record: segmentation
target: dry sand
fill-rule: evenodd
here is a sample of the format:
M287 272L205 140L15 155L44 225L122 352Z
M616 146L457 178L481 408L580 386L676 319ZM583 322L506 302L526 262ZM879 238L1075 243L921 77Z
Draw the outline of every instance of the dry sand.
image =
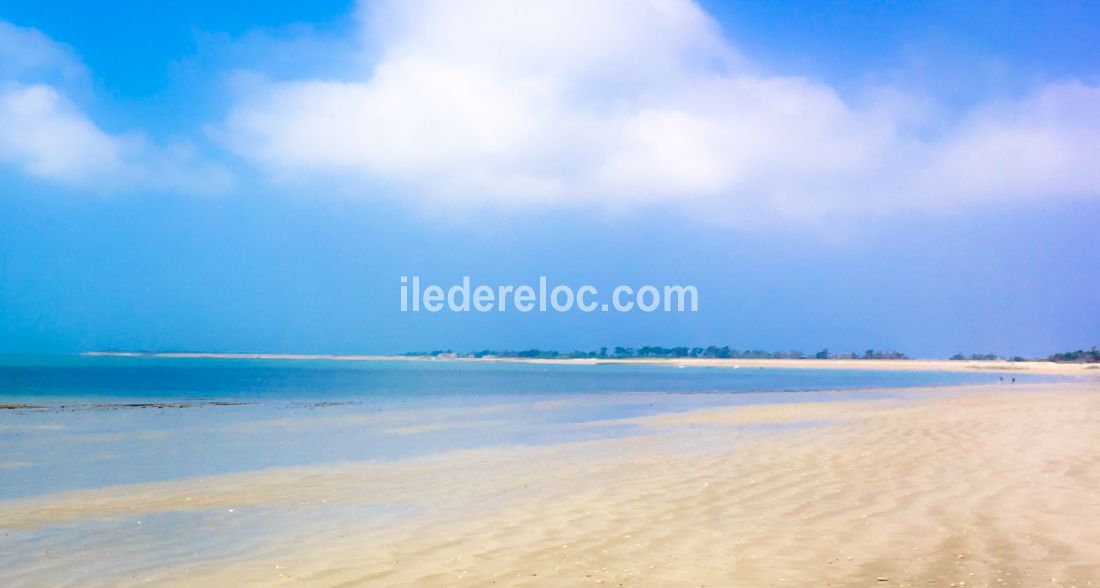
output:
M6 535L65 528L76 523L198 513L239 518L247 535L249 517L282 518L289 523L280 533L256 532L243 551L188 556L186 534L160 533L134 540L66 542L49 554L27 553L29 564L7 571L6 585L121 585L488 586L1068 586L1100 586L1100 383L1075 383L926 389L878 401L750 406L633 419L647 434L622 439L544 447L470 451L393 463L276 470L188 481L109 488L0 503L0 526ZM369 513L399 513L382 522ZM160 552L176 553L175 559L148 556Z

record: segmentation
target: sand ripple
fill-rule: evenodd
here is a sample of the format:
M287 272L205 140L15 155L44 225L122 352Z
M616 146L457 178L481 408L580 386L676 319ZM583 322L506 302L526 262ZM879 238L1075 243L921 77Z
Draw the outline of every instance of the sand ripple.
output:
M636 419L651 435L550 447L464 452L397 463L270 471L192 481L90 491L0 503L4 552L24 555L3 559L3 585L219 585L562 586L601 584L620 586L1100 586L1100 386L1091 383L915 391L898 400L734 408ZM76 540L63 530L81 525L110 530L114 535ZM156 532L123 534L136 517L163 521ZM52 558L28 551L53 548ZM66 541L47 541L53 532Z

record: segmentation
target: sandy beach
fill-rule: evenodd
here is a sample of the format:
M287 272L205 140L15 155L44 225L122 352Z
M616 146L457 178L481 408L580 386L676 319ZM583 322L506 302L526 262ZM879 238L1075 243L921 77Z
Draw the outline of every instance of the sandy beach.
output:
M1100 2L801 2L693 0L348 0L305 2L46 0L0 6L0 588L471 588L1100 587Z
M91 357L141 357L171 359L228 359L363 362L394 361L433 362L508 363L562 365L645 365L726 368L730 369L753 368L914 371L967 372L981 371L1012 372L1039 374L1100 377L1100 366L1087 363L1059 363L1035 360L1019 361L997 360L895 359L737 359L705 358L632 358L618 359L596 358L531 359L523 358L472 357L385 355L354 355L180 352L165 353L103 352L88 352L80 355Z
M111 585L507 586L870 586L1100 586L1100 384L1084 382L921 389L870 401L744 406L627 419L646 434L553 446L464 451L395 462L284 469L48 495L0 502L0 522L9 546L29 556L1 573L7 586ZM216 555L202 556L210 546L181 532L121 533L109 541L86 537L53 545L49 554L34 553L36 537L75 526L132 530L167 517L200 516L199 533L220 537ZM231 549L234 535L248 540Z

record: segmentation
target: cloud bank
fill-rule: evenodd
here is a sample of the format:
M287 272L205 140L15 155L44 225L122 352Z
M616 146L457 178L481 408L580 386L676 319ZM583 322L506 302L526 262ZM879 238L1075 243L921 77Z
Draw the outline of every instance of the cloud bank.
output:
M407 200L437 211L460 214L482 209L531 210L565 207L604 211L664 207L729 225L818 224L916 212L950 212L1018 202L1100 197L1100 86L1071 79L1036 85L1020 96L995 97L960 112L890 87L868 88L857 96L846 96L824 81L763 70L739 50L692 0L379 0L359 6L352 38L312 44L291 78L258 71L238 72L226 117L204 128L236 157L199 152L191 141L157 142L139 131L104 129L76 97L89 74L74 52L38 31L0 22L0 164L47 182L105 191L160 189L190 193L229 191L233 183L226 167L243 161L271 181L296 187L342 186L344 191ZM277 62L284 69L287 55L300 55L300 39L290 39ZM313 74L317 48L328 46L331 59Z
M220 192L228 189L231 179L221 166L200 161L189 144L155 145L139 132L111 133L99 127L68 95L87 73L77 57L67 48L53 41L37 30L17 27L0 19L0 163L12 166L33 177L72 186L112 191L139 188L169 189L185 192Z
M660 203L690 210L731 225L768 221L815 223L842 216L950 210L1009 201L1100 196L1100 87L1072 80L1038 86L1027 96L987 102L946 120L921 107L921 100L889 88L876 88L855 102L821 81L763 71L739 53L709 16L690 0L532 0L520 3L504 0L379 0L359 7L360 64L338 77L283 79L255 75L243 88L218 133L232 150L282 181L336 178L356 186L383 186L436 208L590 206L613 209Z

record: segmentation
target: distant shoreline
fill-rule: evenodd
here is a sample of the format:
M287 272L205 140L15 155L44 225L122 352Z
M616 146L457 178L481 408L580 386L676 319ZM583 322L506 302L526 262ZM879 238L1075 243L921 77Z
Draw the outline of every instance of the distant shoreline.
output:
M321 361L399 361L432 362L511 363L565 365L646 365L723 368L730 369L753 368L874 370L897 371L938 371L961 372L976 371L1015 372L1061 375L1100 376L1100 364L1058 363L1047 361L909 359L732 359L706 358L569 358L549 359L484 357L480 358L391 355L242 353L166 352L114 352L92 351L79 354L88 357L122 357L198 359L314 360Z

